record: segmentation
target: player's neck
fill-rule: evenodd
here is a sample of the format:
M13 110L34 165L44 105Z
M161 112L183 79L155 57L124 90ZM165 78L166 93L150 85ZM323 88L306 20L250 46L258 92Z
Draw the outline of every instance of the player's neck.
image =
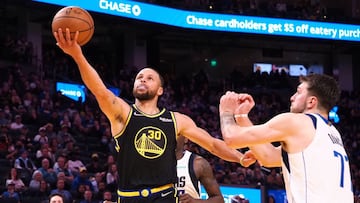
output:
M314 110L310 110L304 111L304 113L308 113L317 114L321 115L323 118L328 119L328 113L323 111L321 111L317 109L312 109Z
M160 112L159 108L157 106L157 102L152 101L154 100L142 101L136 100L135 103L136 108L142 112L146 114L152 115L156 114Z

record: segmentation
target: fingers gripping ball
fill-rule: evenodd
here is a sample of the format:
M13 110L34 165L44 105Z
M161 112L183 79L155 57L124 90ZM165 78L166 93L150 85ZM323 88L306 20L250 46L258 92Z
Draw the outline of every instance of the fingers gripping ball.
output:
M72 40L74 38L76 31L79 31L78 42L80 46L84 45L88 42L89 42L93 35L94 31L94 22L92 16L85 9L75 6L68 6L61 9L57 12L53 18L52 23L52 30L53 32L58 31L59 28L63 28L62 29L65 35L65 28L69 28Z

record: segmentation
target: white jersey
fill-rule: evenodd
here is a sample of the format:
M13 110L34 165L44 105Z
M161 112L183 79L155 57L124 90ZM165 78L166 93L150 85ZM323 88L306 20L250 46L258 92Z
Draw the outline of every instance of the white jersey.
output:
M183 157L179 160L177 162L177 170L178 182L176 186L179 194L187 193L188 194L194 198L197 199L201 198L200 197L200 183L196 177L193 166L194 164L194 159L196 155L188 151L185 151Z
M354 203L352 188L351 177L348 157L343 145L342 138L336 128L325 119L318 115L314 114L309 114L313 121L316 130L316 134L311 143L303 151L296 153L286 153L283 149L282 154L282 167L288 202L293 203Z

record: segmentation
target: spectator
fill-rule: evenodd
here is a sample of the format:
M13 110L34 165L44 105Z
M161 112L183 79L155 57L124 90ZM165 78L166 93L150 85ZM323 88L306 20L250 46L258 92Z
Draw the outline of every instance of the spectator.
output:
M70 124L66 123L67 124L63 124L61 125L61 129L57 134L57 139L60 144L64 144L70 141L73 141L71 142L76 143L76 141L70 132L69 129Z
M46 128L44 127L40 127L38 131L38 133L34 138L34 142L37 147L39 147L44 144L48 144L49 140L49 138L47 136L46 132Z
M33 161L28 157L29 155L28 151L23 149L20 152L20 156L16 159L14 164L14 168L18 169L19 174L21 179L24 181L25 185L26 185L30 182L33 173L37 168Z
M78 203L84 198L84 194L88 187L89 186L83 185L85 184L80 184L77 189L78 190L72 191L71 191L73 198L74 199L76 203Z
M50 195L55 194L61 194L63 197L63 202L66 203L72 203L73 201L72 195L69 191L65 189L65 183L64 179L59 179L57 180L56 189L53 189L50 193Z
M43 181L43 176L41 172L37 170L33 173L32 178L29 184L29 190L32 191L36 191L40 190L41 181Z
M107 158L104 168L105 171L109 171L111 166L111 165L115 164L115 159L114 155L110 154L107 156Z
M276 168L272 168L269 175L267 175L266 179L267 187L270 189L279 189L284 188L284 183L281 175L278 173Z
M40 200L42 201L44 200L48 200L50 193L51 189L47 182L45 180L41 180L40 185L40 186L39 190L30 190L28 195L35 197L36 197Z
M93 186L94 190L94 195L96 195L97 197L101 197L98 199L101 199L102 195L102 193L100 185L102 183L104 183L104 173L98 173L100 172L96 173L95 173L94 177L90 177L90 180Z
M46 129L46 136L50 139L56 138L57 133L56 132L54 128L54 125L52 123L48 123L44 126Z
M50 165L53 165L55 162L55 157L52 153L49 148L49 144L47 143L45 143L41 145L39 150L37 150L36 155L37 160L43 160L41 159L45 158L49 159L50 163Z
M29 128L27 126L23 126L20 130L20 133L18 137L18 140L21 140L24 145L25 146L23 147L29 151L34 151L33 141L29 133Z
M70 115L71 109L70 112L68 108L66 112L65 110L63 117L60 121L60 123L59 123L61 127L65 127L69 128L67 130L72 127L70 119Z
M16 131L20 131L20 129L25 125L22 123L22 119L21 115L17 114L14 118L14 120L15 121L11 122L10 126L10 130Z
M103 195L103 193L107 190L107 186L105 182L106 181L101 181L99 183L98 181L98 186L97 186L98 188L98 192L96 193L95 194L97 198L97 199L101 199Z
M73 156L74 151L76 154L75 149L74 142L70 140L70 141L64 143L64 147L63 148L59 148L57 154L59 154L70 157Z
M113 145L112 139L113 140L110 127L111 126L107 127L106 127L103 132L101 138L101 142L102 146L105 151L111 152L114 146Z
M118 173L116 164L112 164L110 168L109 169L109 170L106 174L106 181L107 187L110 191L115 192L117 188L118 179L119 177L118 178Z
M57 179L57 176L55 172L51 166L50 168L50 160L47 158L42 158L41 161L41 167L38 168L38 172L39 170L42 174L43 178L51 187L55 187Z
M90 190L86 190L84 194L84 196L83 200L80 201L80 203L98 203L98 200L95 200L93 196L93 192Z
M3 125L9 125L10 123L10 119L8 119L3 109L1 107L0 109L0 123L1 127Z
M8 147L8 152L5 156L7 160L9 160L10 163L14 163L14 161L19 153L23 147L23 145L21 141L16 141L16 144L15 144L10 140L12 139L7 138L6 135L4 135L5 139L9 141L7 141Z
M4 134L0 134L0 158L5 158L8 154L8 150L10 145L9 144L7 136Z
M27 124L27 125L31 125L35 126L39 124L37 123L41 123L41 121L39 119L38 113L36 109L32 107L30 107L28 111L24 113L23 118L23 122Z
M85 168L85 166L83 162L79 159L79 152L76 150L74 150L74 151L70 153L68 163L67 161L68 167L68 168L71 172L73 174L76 176L80 173L80 168Z
M106 190L103 194L102 201L99 202L104 203L112 203L116 202L116 199L114 197L112 192L108 190Z
M87 169L85 167L81 167L79 171L80 171L80 174L77 176L75 178L71 186L71 191L73 192L78 191L79 186L81 185L85 185L87 189L91 189L89 190L94 191L93 186L90 180L89 179L87 172Z
M253 177L252 182L257 185L265 185L265 181L266 182L264 173L261 170L261 169L260 165L256 164L255 165L255 166L253 170Z
M19 193L15 191L15 183L13 182L9 182L7 185L7 190L3 192L1 196L7 200L7 202L12 202L10 201L16 200L17 203L20 203L20 197Z
M19 193L23 192L26 188L24 182L19 178L18 173L16 168L11 168L9 176L7 180L6 181L6 185L10 184L11 183L15 184L15 191Z
M50 138L49 145L49 149L52 154L56 157L61 156L59 155L64 155L62 154L61 154L63 150L64 149L62 145L57 142L59 141L55 138L57 137L53 138Z
M64 176L66 186L71 186L71 184L74 179L74 177L72 173L68 168L68 165L66 164L67 160L65 156L61 155L59 157L58 155L57 161L54 165L54 170L57 175L60 173L64 173L65 178Z
M86 165L86 167L89 173L94 174L100 172L100 173L105 171L103 165L104 167L103 163L100 162L98 153L93 153L91 156L91 161L90 163Z

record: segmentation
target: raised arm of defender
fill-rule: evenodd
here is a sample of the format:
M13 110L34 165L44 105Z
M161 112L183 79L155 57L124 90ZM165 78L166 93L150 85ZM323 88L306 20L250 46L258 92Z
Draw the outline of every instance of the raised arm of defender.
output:
M239 94L232 92L227 92L222 98L219 108L221 118L221 125L223 136L225 141L229 146L234 148L238 148L241 143L246 143L246 139L243 139L235 134L228 131L234 129L236 130L237 126L240 127L244 127L253 126L252 122L247 115L255 105L253 98L248 94ZM281 147L275 147L270 143L263 143L265 144L260 144L248 146L253 154L261 165L269 167L277 167L281 166ZM227 121L226 114L240 115L242 116L230 116L233 118ZM235 126L230 128L228 125ZM229 101L232 105L228 105ZM225 118L223 117L225 114ZM239 140L239 142L236 141Z

